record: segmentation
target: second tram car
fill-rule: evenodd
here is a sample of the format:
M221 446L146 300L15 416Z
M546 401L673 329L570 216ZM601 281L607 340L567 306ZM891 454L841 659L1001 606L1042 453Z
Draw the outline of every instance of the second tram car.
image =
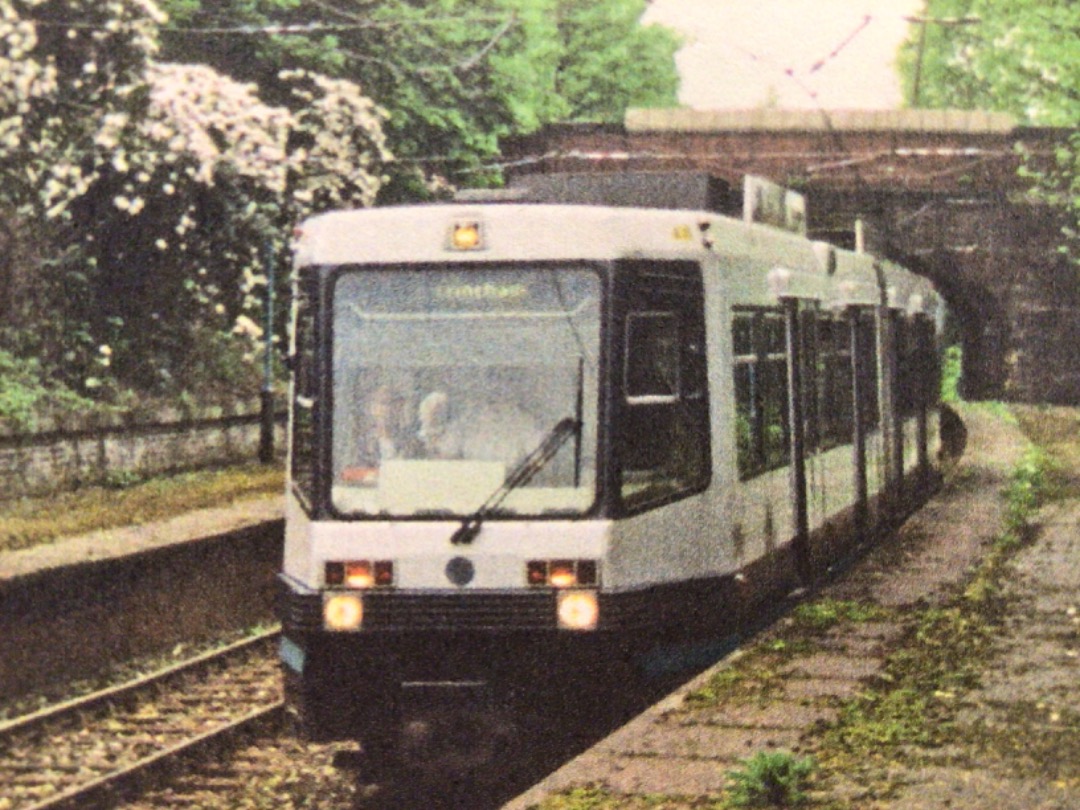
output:
M800 232L797 207L787 206L789 229L708 210L708 196L678 191L679 177L659 178L675 207L656 208L638 192L627 206L597 177L547 178L536 201L461 202L332 213L304 222L296 253L288 501L282 590L283 660L288 701L314 739L361 738L367 749L392 751L403 723L434 704L480 708L536 689L556 672L643 666L656 651L727 632L765 599L811 580L848 553L853 543L901 513L932 484L938 445L938 355L945 308L929 281L872 256L810 241ZM761 196L748 180L749 201Z

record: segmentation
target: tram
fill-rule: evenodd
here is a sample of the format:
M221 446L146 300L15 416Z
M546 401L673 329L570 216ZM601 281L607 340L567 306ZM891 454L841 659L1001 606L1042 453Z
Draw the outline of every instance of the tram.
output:
M939 445L938 361L946 308L930 282L878 257L809 240L800 198L750 177L743 188L744 210L733 207L734 194L704 174L534 175L505 190L448 203L334 212L304 222L296 244L286 534L281 586L282 657L288 703L312 739L361 739L366 750L400 753L411 729L428 733L440 711L460 718L559 684L567 671L586 675L613 667L646 669L662 652L720 637L778 595L811 582L932 488Z

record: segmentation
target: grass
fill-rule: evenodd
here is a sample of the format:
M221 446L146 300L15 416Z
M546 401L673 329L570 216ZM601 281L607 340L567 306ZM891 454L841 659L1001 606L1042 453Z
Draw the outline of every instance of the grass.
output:
M47 497L25 498L0 502L0 551L13 551L99 530L146 523L166 519L198 509L223 506L244 498L276 495L284 491L284 474L280 466L251 465L205 470L140 480L125 476L115 477L108 486L87 487Z
M763 641L728 659L728 665L717 669L701 686L687 693L684 699L685 709L692 710L720 706L733 701L767 704L780 691L787 676L784 666L796 657L809 654L819 647L819 639L834 627L843 624L856 624L887 619L889 612L877 606L852 600L826 599L797 605L777 636Z
M797 630L808 633L824 633L842 622L862 623L886 619L889 612L879 606L851 600L839 600L826 598L813 602L803 603L795 607L792 617Z
M1080 408L1073 408L1041 405L1037 406L1014 406L1013 410L1023 432L1036 445L1044 450L1048 460L1046 472L1046 494L1048 500L1080 497Z

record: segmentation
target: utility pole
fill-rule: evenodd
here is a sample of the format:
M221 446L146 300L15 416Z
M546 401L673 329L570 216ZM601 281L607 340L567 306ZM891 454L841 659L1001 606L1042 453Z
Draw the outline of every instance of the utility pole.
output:
M269 464L274 460L274 436L275 420L273 396L273 355L274 351L273 338L274 314L275 257L270 238L265 237L263 255L266 275L266 285L264 339L264 364L263 385L260 395L260 439L258 456L260 463Z
M912 98L912 106L918 109L920 100L920 91L922 67L924 58L926 45L927 27L932 24L947 27L954 27L982 23L981 17L935 18L919 16L904 16L905 21L921 26L920 31L917 50L917 59L913 83Z

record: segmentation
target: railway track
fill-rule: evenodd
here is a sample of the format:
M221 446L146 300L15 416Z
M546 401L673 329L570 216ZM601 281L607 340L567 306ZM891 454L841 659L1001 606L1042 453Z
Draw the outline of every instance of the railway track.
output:
M279 631L271 630L130 682L94 693L0 724L0 810L54 810L111 806L140 787L153 784L154 777L169 769L179 756L193 756L255 730L275 735L284 717L276 648Z

